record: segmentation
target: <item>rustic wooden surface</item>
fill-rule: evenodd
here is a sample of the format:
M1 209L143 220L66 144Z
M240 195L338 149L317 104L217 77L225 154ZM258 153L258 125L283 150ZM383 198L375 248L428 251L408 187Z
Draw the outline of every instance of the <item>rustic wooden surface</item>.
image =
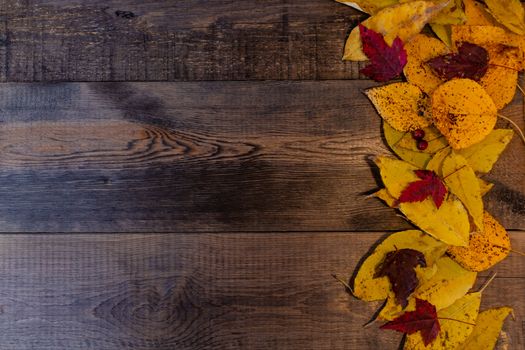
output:
M0 265L0 349L398 349L400 335L362 326L378 307L352 299L330 276L332 272L348 278L371 246L387 232L412 227L377 200L365 196L378 187L377 173L372 164L374 155L390 153L380 136L380 119L362 92L375 84L359 75L359 64L341 62L342 45L350 27L363 17L354 10L329 0L183 0L0 0ZM525 147L516 137L487 179L496 185L486 197L486 208L511 231L515 250L525 252ZM517 319L505 325L509 349L524 349L525 279L523 258L515 253L496 268L498 276L484 294L483 306L513 305ZM525 128L523 97L519 94L502 113Z

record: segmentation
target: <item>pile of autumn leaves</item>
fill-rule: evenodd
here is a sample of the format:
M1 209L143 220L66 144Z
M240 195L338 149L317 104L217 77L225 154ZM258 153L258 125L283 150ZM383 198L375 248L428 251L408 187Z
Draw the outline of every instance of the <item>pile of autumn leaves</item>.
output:
M400 159L383 156L375 158L385 187L374 194L420 229L394 233L381 242L359 268L354 281L353 295L365 301L387 300L377 317L387 322L381 328L392 329L407 333L404 349L490 349L495 346L505 318L513 311L507 306L479 312L482 291L470 292L478 272L487 270L505 258L510 252L510 241L506 231L491 214L484 210L483 197L493 186L479 176L488 173L513 136L512 129L495 129L499 111L512 100L516 91L518 72L525 68L525 12L519 0L487 0L483 3L467 0L436 1L356 0L349 2L338 0L372 15L351 31L345 47L344 59L371 62L361 72L377 81L387 81L403 74L406 80L368 89L366 93L382 118L385 140ZM419 33L427 23L438 37Z

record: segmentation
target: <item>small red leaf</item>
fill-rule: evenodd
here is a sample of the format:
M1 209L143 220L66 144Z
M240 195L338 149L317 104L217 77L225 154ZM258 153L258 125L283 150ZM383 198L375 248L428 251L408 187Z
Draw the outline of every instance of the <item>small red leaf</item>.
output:
M448 80L455 78L467 78L478 81L484 76L488 68L489 58L488 52L484 48L477 45L466 42L462 42L458 48L458 52L436 57L426 62L431 68L441 79Z
M416 250L407 248L389 252L380 266L379 266L375 277L387 276L390 282L398 304L405 308L408 303L408 298L415 290L419 283L414 267L419 266L426 267L426 262L424 254Z
M411 182L401 193L399 200L400 203L407 202L419 202L424 200L428 197L431 196L437 208L439 208L443 202L447 191L447 189L441 180L435 172L428 170L416 170L413 172L422 180Z
M393 41L392 46L388 46L384 39L383 35L365 27L359 23L360 34L363 45L363 51L370 60L371 64L360 70L364 75L371 78L376 81L381 82L387 81L399 76L407 62L407 55L402 40L398 37Z
M429 345L437 336L440 330L440 326L435 306L427 301L419 299L416 299L416 311L407 312L392 321L388 322L379 328L384 329L390 329L405 333L410 334L420 331L424 342L425 346Z

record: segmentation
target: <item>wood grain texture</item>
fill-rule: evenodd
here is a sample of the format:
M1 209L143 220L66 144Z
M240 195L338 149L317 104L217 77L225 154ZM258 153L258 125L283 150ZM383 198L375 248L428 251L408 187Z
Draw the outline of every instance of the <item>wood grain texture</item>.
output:
M361 327L372 315L378 304L361 302L350 297L330 275L350 276L361 258L383 234L379 233L347 233L290 234L264 233L259 234L227 233L223 234L131 235L11 235L0 235L0 326L2 348L11 350L34 349L46 350L67 349L193 349L397 349L401 337L397 332L381 331L375 326L365 329ZM508 320L505 326L511 349L522 349L524 345L525 285L523 257L512 255L496 267L497 277L483 294L482 309L509 304L515 309L516 321ZM514 249L525 251L525 232L512 233ZM480 275L478 285L487 279L487 272Z
M0 81L153 81L198 80L324 79L361 78L358 63L346 63L341 61L344 42L349 30L364 15L334 1L314 0L227 1L223 0L153 0L145 1L125 0L111 1L93 0L89 1L39 0L0 0Z
M366 198L365 194L378 188L377 172L371 161L375 155L390 153L381 139L380 119L361 90L373 84L365 81L333 81L329 82L259 82L42 84L5 84L0 98L0 204L1 232L136 232L215 231L298 231L396 230L410 227L396 213L375 199ZM516 137L488 179L497 185L487 197L487 208L509 229L525 228L525 214L523 210L524 179L523 146ZM517 95L515 102L503 113L517 120L522 116L522 99Z

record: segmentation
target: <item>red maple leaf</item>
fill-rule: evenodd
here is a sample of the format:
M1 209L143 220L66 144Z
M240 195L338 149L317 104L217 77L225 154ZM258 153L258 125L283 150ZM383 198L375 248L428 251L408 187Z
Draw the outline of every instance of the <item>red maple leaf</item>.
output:
M406 312L392 321L388 322L380 327L382 329L390 329L405 333L410 334L420 331L425 345L426 346L432 342L437 336L440 330L440 326L435 306L427 301L416 298L416 310L414 311Z
M431 68L441 79L448 80L455 78L467 78L478 81L484 76L488 68L489 62L489 56L487 50L480 46L466 42L462 42L458 47L458 52L444 55L433 58L426 62Z
M399 76L407 62L407 55L402 40L398 37L394 40L391 47L386 43L382 34L378 33L359 24L360 34L363 46L363 51L370 60L371 64L360 70L364 75L378 82L384 82Z
M408 305L408 298L415 290L419 283L415 269L416 266L426 267L426 260L424 254L419 251L412 249L406 248L389 252L383 261L378 267L377 271L374 277L378 277L387 276L391 284L396 300L396 302L404 308Z
M447 189L439 177L434 171L428 170L414 170L415 174L422 180L411 182L401 193L399 200L400 203L407 202L419 202L424 200L428 197L431 196L437 208L439 208L443 202L447 191Z

